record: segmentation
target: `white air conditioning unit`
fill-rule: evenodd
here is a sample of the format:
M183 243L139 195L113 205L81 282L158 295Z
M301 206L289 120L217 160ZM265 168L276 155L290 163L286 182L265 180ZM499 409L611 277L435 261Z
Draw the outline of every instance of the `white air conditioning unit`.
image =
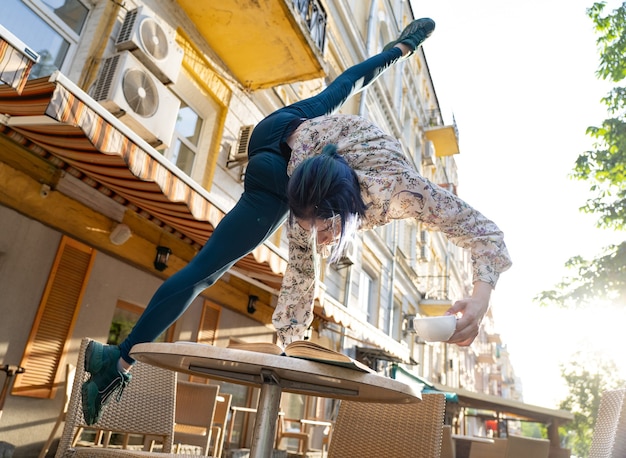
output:
M357 243L354 239L347 244L346 249L344 254L348 259L354 263L356 263L357 259L358 252Z
M352 240L347 243L341 261L346 264L353 265L357 262L357 257L358 253L357 242L356 240Z
M429 166L435 166L435 149L433 141L430 140L425 143L422 159L422 164Z
M403 316L403 329L405 333L416 333L417 331L414 324L414 320L417 316L414 314L408 314Z
M253 125L245 125L240 128L239 136L237 143L232 145L228 156L226 166L230 169L238 166L242 166L246 164L248 160L248 147L251 134L255 126Z
M152 72L165 84L174 83L179 75L184 53L182 49L175 41L175 30L145 6L141 6L127 13L116 41L116 47L117 51L129 50Z
M92 91L92 97L120 119L153 146L169 145L173 135L180 105L180 100L136 59L130 52L123 52L108 58L103 62L100 73Z

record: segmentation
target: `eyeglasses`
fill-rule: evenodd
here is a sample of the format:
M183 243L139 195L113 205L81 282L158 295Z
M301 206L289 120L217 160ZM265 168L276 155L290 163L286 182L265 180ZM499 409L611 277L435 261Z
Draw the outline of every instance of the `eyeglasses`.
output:
M315 225L311 225L309 221L305 220L297 220L298 224L306 231L315 231L318 241L326 241L326 243L333 241L337 238L341 230L341 215L337 214L332 217L325 219L315 219Z
M324 224L321 228L316 224L316 229L318 233L323 232L332 232L334 236L338 230L336 229L340 229L341 217L338 213L332 217L324 220L319 220Z

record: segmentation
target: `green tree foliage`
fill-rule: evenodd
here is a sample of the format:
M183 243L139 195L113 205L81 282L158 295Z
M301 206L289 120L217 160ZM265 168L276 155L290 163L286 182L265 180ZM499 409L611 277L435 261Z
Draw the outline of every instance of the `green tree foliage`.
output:
M565 264L569 271L573 272L572 276L566 277L551 290L544 291L535 298L542 304L555 304L565 307L574 307L594 301L609 301L619 303L626 303L626 242L621 244L607 247L601 255L591 260L587 260L579 256L573 257Z
M601 396L604 391L614 389L624 385L626 381L620 379L615 375L619 373L614 362L596 358L592 360L579 353L570 363L561 366L561 374L567 385L569 394L560 404L560 408L574 413L574 420L570 423L561 428L561 436L566 438L569 443L565 446L571 449L573 454L579 457L587 457L591 445L594 427L601 400Z
M587 12L594 23L599 37L597 41L600 54L600 63L596 74L599 78L615 83L615 87L602 100L610 117L604 120L601 126L588 128L587 133L595 140L594 149L581 154L576 161L573 176L578 179L590 181L593 195L582 210L599 215L599 225L623 230L626 221L626 88L620 85L626 78L626 2L605 16L605 2L595 3Z
M626 227L626 89L623 85L626 81L626 2L610 12L606 12L606 2L598 2L586 11L593 22L598 36L597 42L600 58L597 76L615 85L601 102L606 106L609 117L600 125L587 128L587 134L594 139L594 149L580 154L576 161L572 176L590 183L591 196L581 210L598 216L598 227L622 230ZM566 265L574 274L566 278L552 290L542 292L536 299L543 304L555 304L568 307L586 303L591 299L601 299L625 302L626 296L626 242L608 247L594 259L588 260L578 256L571 258Z

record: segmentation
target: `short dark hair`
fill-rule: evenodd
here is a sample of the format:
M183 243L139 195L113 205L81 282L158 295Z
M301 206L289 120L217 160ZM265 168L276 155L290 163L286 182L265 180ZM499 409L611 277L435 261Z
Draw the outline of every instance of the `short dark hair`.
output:
M290 224L294 223L294 218L309 220L314 227L316 219L328 219L339 215L341 219L341 233L338 245L338 252L342 252L345 245L347 236L355 235L346 232L354 232L358 226L355 222L365 215L366 206L361 196L361 191L356 173L339 153L335 144L329 144L323 147L322 154L306 159L296 167L290 178L287 191L288 201L290 212ZM353 227L355 230L346 230Z

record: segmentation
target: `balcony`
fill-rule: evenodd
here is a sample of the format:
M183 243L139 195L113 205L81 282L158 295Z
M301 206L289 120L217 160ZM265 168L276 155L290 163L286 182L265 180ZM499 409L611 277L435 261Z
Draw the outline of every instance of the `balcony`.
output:
M477 356L476 362L490 365L496 363L497 358L497 354L495 345L488 343L475 343L474 346Z
M419 311L420 315L425 316L437 316L444 315L447 310L452 306L452 301L448 299L438 300L440 299L423 299L419 301Z
M431 110L430 116L428 122L428 126L425 127L425 135L426 139L432 141L434 146L435 154L438 157L443 157L461 153L460 152L459 145L459 137L458 130L455 120L452 125L445 125L443 119L439 110Z
M325 75L323 52L325 46L327 19L326 14L319 0L223 0L219 2L200 2L196 0L176 0L183 11L187 14L210 47L216 52L238 81L249 90L256 90L299 81L314 79Z
M501 337L499 333L488 333L487 335L487 339L489 343L494 343L498 345L502 345L502 342Z

